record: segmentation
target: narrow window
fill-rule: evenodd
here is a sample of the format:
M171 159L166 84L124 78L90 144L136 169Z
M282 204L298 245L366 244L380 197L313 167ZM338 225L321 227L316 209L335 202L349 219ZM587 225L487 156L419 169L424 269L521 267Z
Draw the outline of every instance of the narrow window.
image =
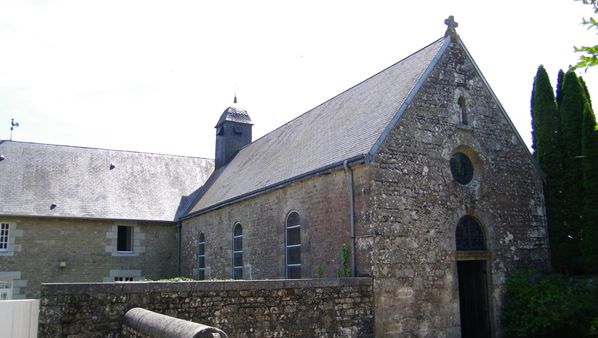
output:
M234 228L233 235L233 279L243 279L243 239L242 228L241 224L237 223Z
M9 224L7 223L1 223L0 226L0 251L6 251L8 250L9 240Z
M462 217L457 226L456 231L456 244L457 250L462 251L481 251L486 250L485 236L481 226L476 219L468 215Z
M117 282L130 282L134 281L134 277L126 277L120 276L122 277L114 277L114 281Z
M301 231L300 218L297 212L293 212L287 217L286 228L286 274L288 279L296 279L301 278Z
M466 103L466 99L462 96L460 96L458 100L458 104L461 109L461 123L464 125L468 125L468 120Z
M203 233L200 233L198 240L198 247L197 251L198 263L198 280L205 280L205 237Z
M120 226L119 224L117 234L117 252L133 252L133 226Z

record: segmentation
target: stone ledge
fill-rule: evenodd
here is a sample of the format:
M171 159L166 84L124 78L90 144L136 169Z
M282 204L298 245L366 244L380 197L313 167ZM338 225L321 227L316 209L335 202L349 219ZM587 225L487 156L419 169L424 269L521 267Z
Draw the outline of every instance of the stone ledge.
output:
M306 288L331 287L373 286L372 278L366 277L350 278L314 279L306 279L288 280L284 279L272 280L242 280L208 281L174 282L145 281L125 282L101 283L42 283L43 296L74 294L111 293L116 289L128 294L135 293L158 292L183 292L206 291L247 290L265 289Z

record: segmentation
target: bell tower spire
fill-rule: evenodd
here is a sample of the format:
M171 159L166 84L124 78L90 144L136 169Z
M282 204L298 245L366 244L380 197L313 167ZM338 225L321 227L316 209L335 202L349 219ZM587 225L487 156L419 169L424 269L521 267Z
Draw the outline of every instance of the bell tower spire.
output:
M252 142L252 122L247 112L237 106L238 99L235 92L233 105L227 108L221 115L218 122L215 127L216 131L215 169L217 169L229 163L243 147Z

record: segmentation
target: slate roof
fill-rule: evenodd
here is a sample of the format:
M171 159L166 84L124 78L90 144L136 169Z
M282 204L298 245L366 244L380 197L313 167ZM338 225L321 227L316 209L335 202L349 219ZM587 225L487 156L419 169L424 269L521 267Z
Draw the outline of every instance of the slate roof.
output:
M420 84L427 76L450 42L450 37L443 37L417 52L300 116L243 148L229 164L217 170L205 186L199 199L190 211L189 215L200 213L309 174L320 171L324 168L342 165L344 160L352 160L373 155L385 137L395 125L406 107L417 91Z
M222 113L220 118L216 125L216 128L226 121L236 122L240 123L249 124L253 124L247 112L247 111L241 109L235 106L230 106Z
M10 141L0 141L0 206L0 215L15 215L111 219L147 220L154 221L175 221L181 212L189 207L190 200L187 196L194 193L207 179L213 170L213 160L199 158L147 153ZM55 202L55 208L50 207Z

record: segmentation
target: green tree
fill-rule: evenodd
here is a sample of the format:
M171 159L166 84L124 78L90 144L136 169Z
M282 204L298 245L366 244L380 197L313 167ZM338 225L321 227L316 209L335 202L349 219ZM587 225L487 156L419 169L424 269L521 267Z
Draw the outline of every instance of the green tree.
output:
M561 105L560 104L562 101L562 87L564 76L565 72L564 74L563 69L559 70L557 78L556 91L556 99L557 105Z
M581 273L580 261L583 217L584 210L583 203L584 190L583 183L583 161L582 136L584 113L587 102L584 90L577 76L573 70L569 70L564 76L562 91L562 100L559 107L560 127L562 142L562 164L563 170L561 179L562 189L561 209L563 213L563 226L566 233L565 242L560 243L560 247L570 259L566 267L568 273Z
M549 78L544 68L540 65L534 79L531 102L532 128L532 137L535 150L534 155L546 176L545 196L553 267L556 271L567 274L594 273L598 272L598 135L595 116L592 109L588 88L582 78L578 77L571 68L566 74L560 70L555 98Z
M592 109L592 106L591 97L588 89L586 83L582 77L580 75L579 79L580 83L582 86L584 90L585 96L586 94L586 99L590 106L590 109Z
M562 210L563 198L563 190L561 178L563 174L560 131L558 109L549 76L543 66L539 66L534 80L531 103L532 117L532 136L536 150L534 154L540 166L546 175L547 186L546 184L545 194L552 258L553 267L558 271L562 271L566 268L569 258L567 254L567 232L565 228L565 222Z
M582 53L579 58L579 62L573 67L578 68L586 68L598 65L598 44L593 46L578 46L574 47L576 52ZM586 26L588 30L594 29L598 29L598 20L591 16L588 19L583 18L582 24ZM591 6L594 14L598 14L598 4L596 0L576 0L581 1L585 4Z
M596 130L596 120L589 101L586 101L585 108L583 112L582 147L583 153L582 163L583 177L583 218L581 236L581 259L582 269L587 273L594 273L598 272L598 133Z

